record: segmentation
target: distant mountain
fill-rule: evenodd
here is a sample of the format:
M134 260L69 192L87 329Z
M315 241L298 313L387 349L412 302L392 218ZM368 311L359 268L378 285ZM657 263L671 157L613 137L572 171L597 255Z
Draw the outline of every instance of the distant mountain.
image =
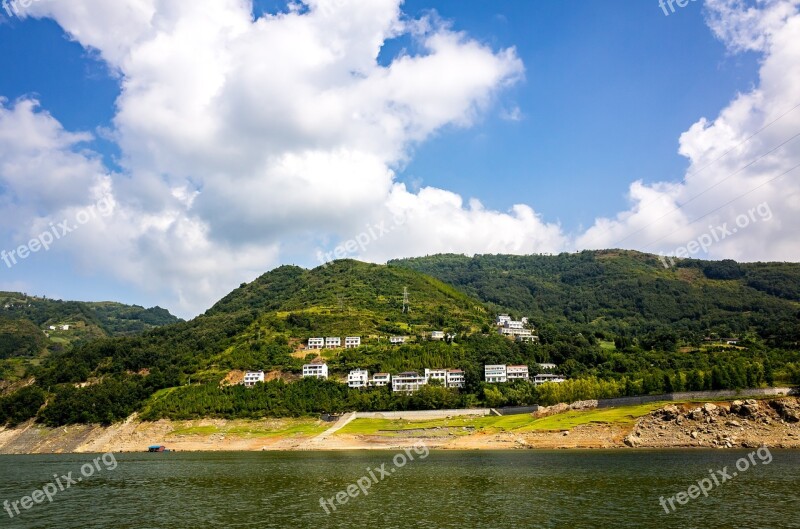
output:
M489 304L498 310L508 310L531 317L539 325L551 325L561 328L584 329L613 337L623 336L648 340L665 333L697 345L708 335L743 337L749 332L775 346L796 346L800 341L800 263L738 263L728 260L724 261L678 260L675 267L666 268L658 256L631 251L607 250L545 256L479 255L472 257L450 254L390 261L391 266L411 269L433 276Z
M134 335L165 325L176 323L179 319L160 307L146 308L110 302L82 302L55 300L12 292L0 292L0 360L12 358L31 358L39 356L47 350L57 351L69 346L104 337Z

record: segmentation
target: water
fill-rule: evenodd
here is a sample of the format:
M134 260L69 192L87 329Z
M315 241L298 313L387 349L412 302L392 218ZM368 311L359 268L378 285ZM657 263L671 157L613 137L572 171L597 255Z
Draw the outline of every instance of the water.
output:
M658 498L671 496L708 476L709 469L735 471L735 463L747 451L581 451L431 452L425 459L412 451L413 460L398 469L392 461L397 452L213 453L119 454L114 469L99 459L90 476L54 495L52 503L35 504L12 519L5 510L0 511L0 527L29 528L193 528L197 527L322 528L513 528L524 527L563 528L615 527L628 528L800 528L799 500L800 452L774 450L769 465L755 457L756 464L702 496L666 515ZM0 500L15 501L55 480L54 474L81 478L81 468L98 456L81 455L0 456ZM366 468L371 468L379 483L371 483L368 496L352 498L327 515L320 505L320 497L331 498L364 475L371 481ZM385 463L386 478L375 470Z

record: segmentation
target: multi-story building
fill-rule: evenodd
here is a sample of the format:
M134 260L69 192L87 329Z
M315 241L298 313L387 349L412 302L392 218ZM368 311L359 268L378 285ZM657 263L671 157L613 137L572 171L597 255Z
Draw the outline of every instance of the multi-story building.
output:
M504 326L505 322L511 321L511 317L507 314L499 314L496 318L495 322L497 326Z
M507 382L507 374L505 365L485 365L485 381L488 383L503 383Z
M327 364L323 363L313 363L311 364L307 364L303 366L303 377L305 378L309 377L327 379L328 377L328 368Z
M536 374L533 379L533 383L538 386L549 382L556 383L560 383L565 381L566 379L560 375L550 374Z
M396 345L404 344L408 337L404 336L393 336L391 337L390 338L390 343Z
M388 373L375 373L370 383L371 386L378 387L383 387L387 385L392 382L392 376Z
M553 363L539 363L538 366L540 371L551 371L557 369L557 365Z
M529 380L529 370L527 365L509 365L506 369L506 375L508 381L515 380Z
M341 338L339 337L327 337L325 340L325 347L328 349L336 348L340 348L341 346Z
M347 349L359 347L361 344L361 337L345 337L345 348Z
M425 375L426 383L428 383L432 380L438 380L442 386L446 386L447 373L447 369L425 369Z
M424 385L426 384L426 378L418 373L416 372L411 371L407 372L401 373L392 377L392 391L397 392L412 393L420 389Z
M348 386L351 388L366 388L369 384L369 374L367 370L361 369L356 369L350 371L348 375Z
M324 338L320 337L308 338L307 349L311 350L318 349L323 349L325 342Z
M465 379L463 370L457 369L452 369L447 371L446 380L446 386L449 388L464 388L465 384Z
M256 383L260 382L264 382L265 378L265 373L262 371L247 371L245 374L243 384L246 387L253 387Z

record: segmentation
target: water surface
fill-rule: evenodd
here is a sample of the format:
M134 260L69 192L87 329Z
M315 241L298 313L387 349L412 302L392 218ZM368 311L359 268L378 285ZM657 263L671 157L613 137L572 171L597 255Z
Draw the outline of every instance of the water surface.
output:
M118 454L113 471L99 460L91 476L54 495L52 504L44 500L12 518L0 510L0 527L29 528L193 528L197 527L332 528L512 528L525 527L562 528L618 527L625 528L785 528L800 527L800 452L773 450L771 464L755 458L757 464L688 503L667 514L658 499L672 496L709 475L709 469L735 471L735 462L748 451L507 451L431 452L426 459L411 451L414 459L398 469L393 461L395 452L217 453ZM81 468L97 455L41 455L37 456L0 456L0 500L14 501L72 471L72 478L81 477ZM367 497L360 492L343 505L336 504L335 495L363 477L362 486L371 481ZM334 499L335 513L327 503L328 515L320 504L320 498ZM381 464L386 475L381 481Z

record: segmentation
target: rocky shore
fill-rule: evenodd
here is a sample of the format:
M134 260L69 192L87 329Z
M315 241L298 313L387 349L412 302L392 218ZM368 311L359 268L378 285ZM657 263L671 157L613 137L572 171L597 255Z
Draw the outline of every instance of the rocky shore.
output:
M632 447L670 448L677 447L734 448L754 448L765 444L771 447L784 448L800 448L800 404L797 398L789 397L780 399L735 401L728 403L717 403L668 405L640 419L636 424L631 433L624 438L625 445Z

